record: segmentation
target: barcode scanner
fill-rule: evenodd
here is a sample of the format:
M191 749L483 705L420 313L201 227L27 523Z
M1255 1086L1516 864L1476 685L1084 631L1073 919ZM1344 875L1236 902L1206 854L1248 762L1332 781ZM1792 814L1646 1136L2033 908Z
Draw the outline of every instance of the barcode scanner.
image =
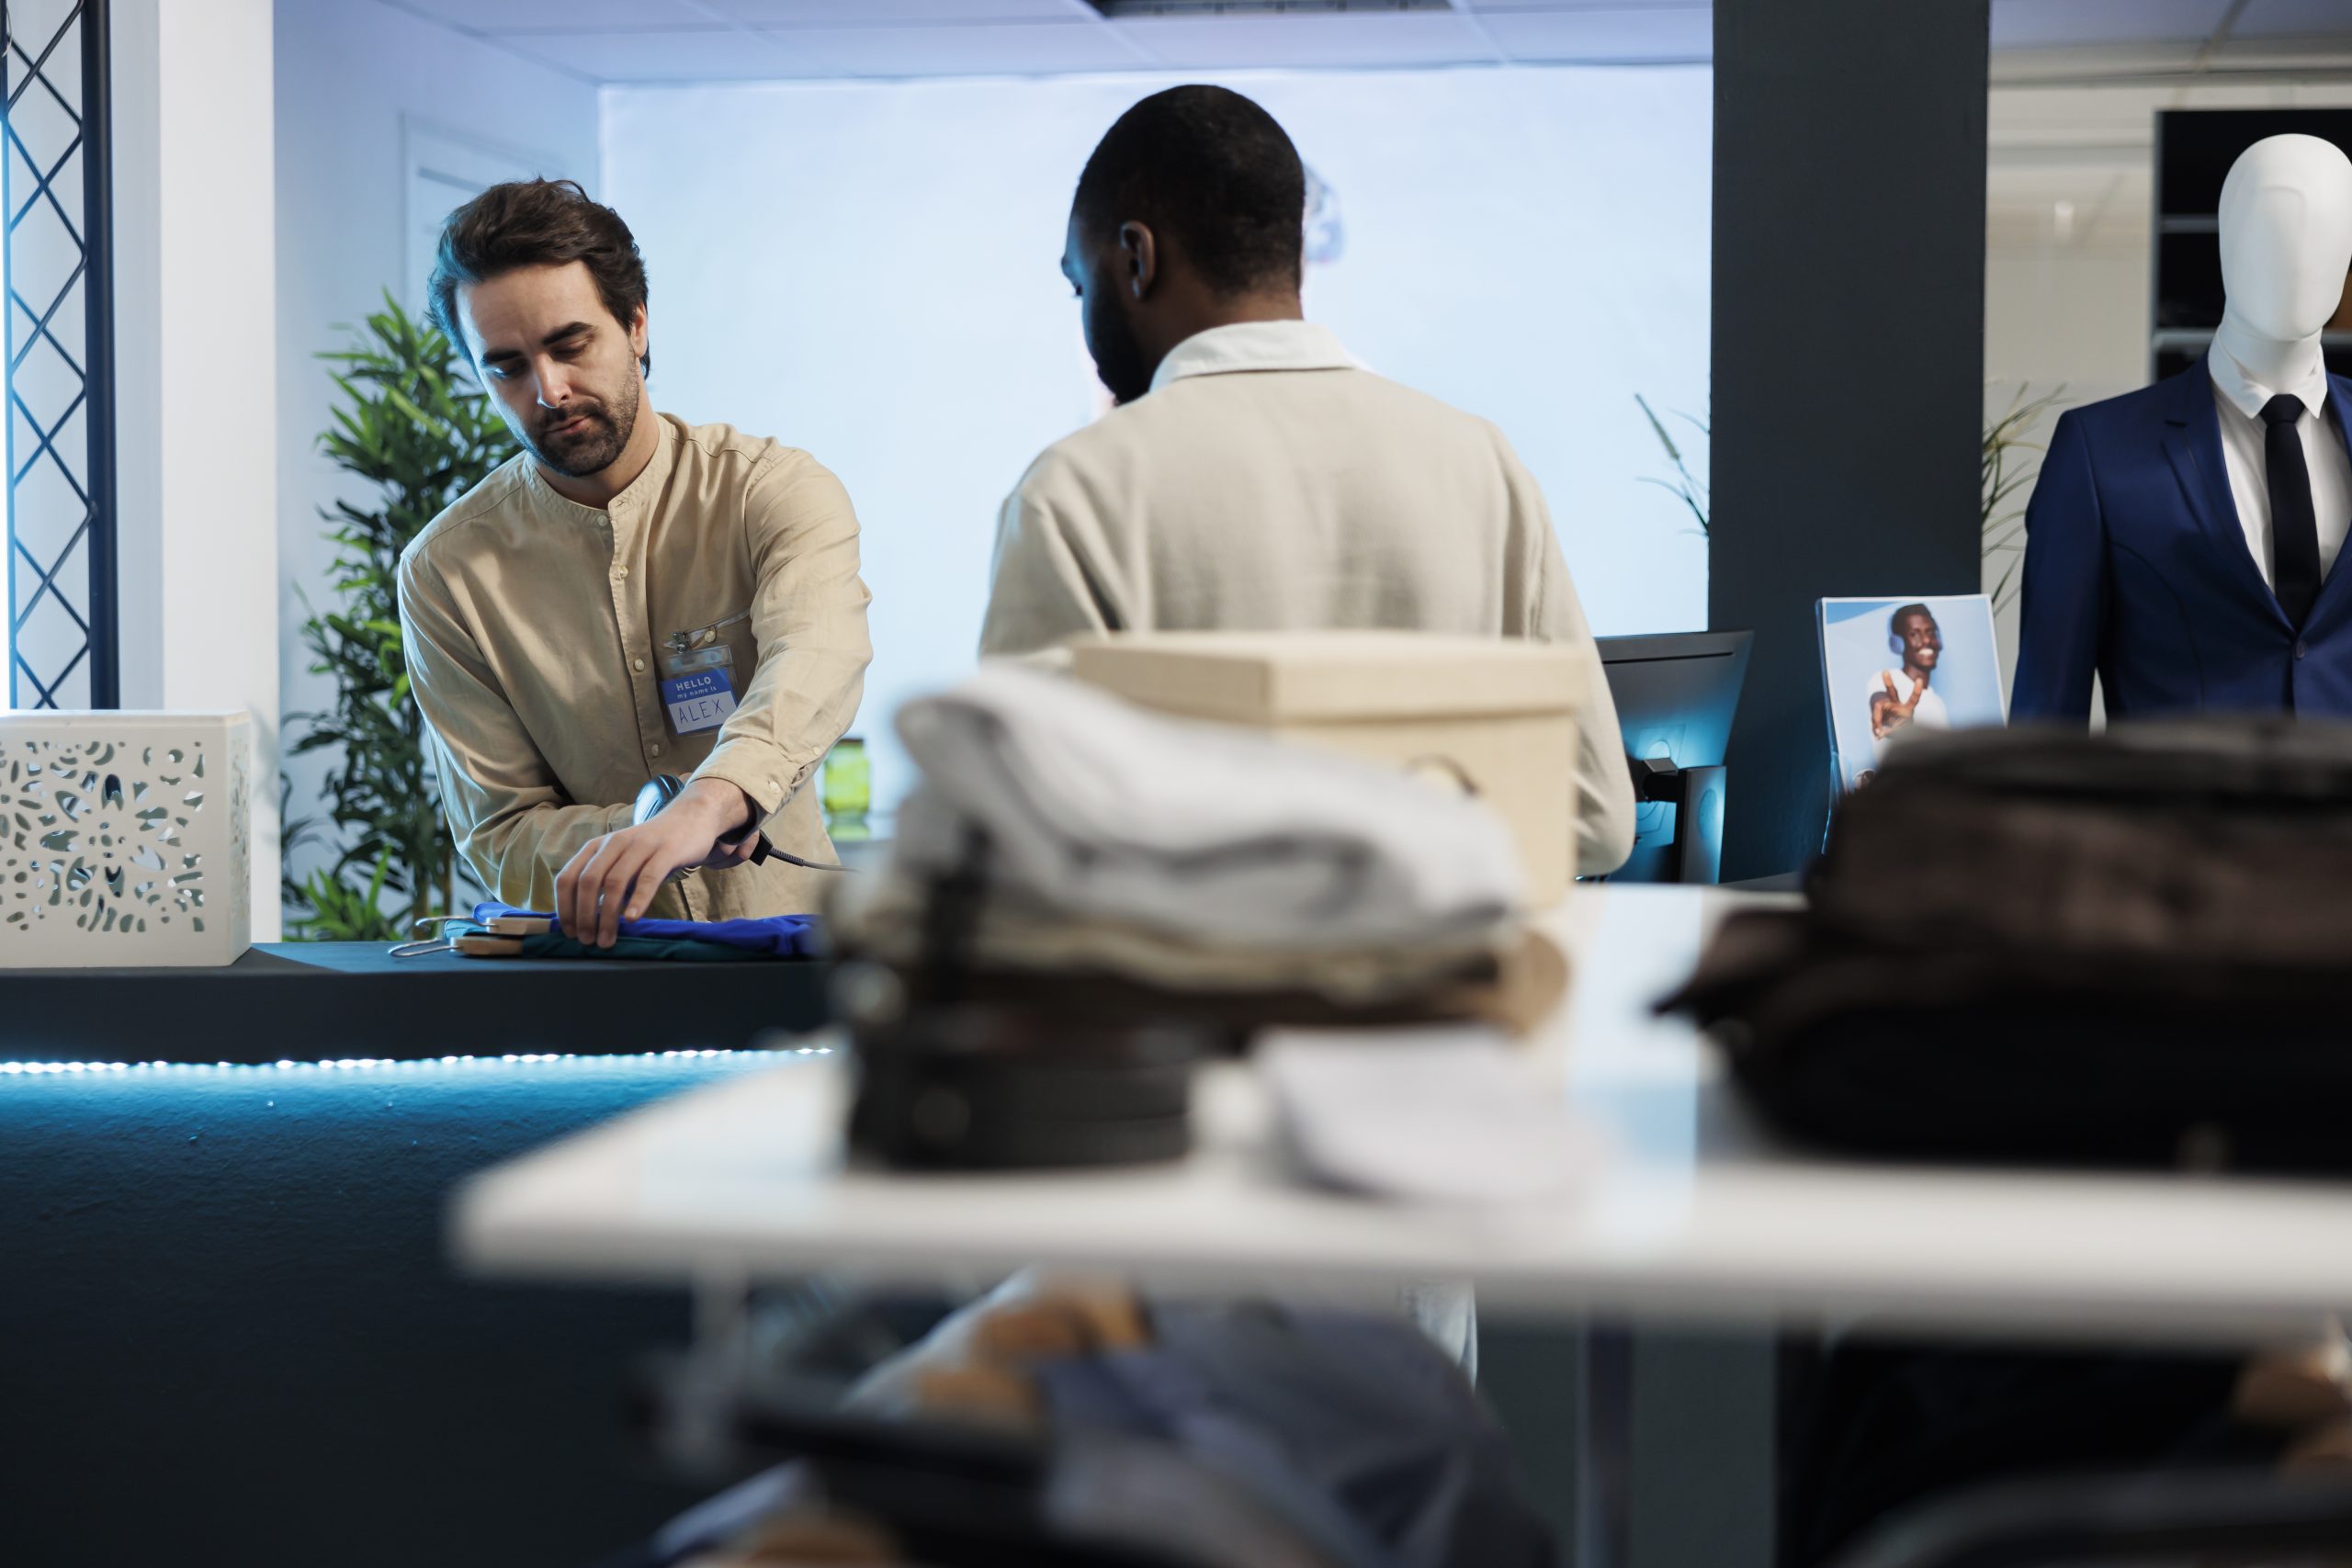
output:
M643 826L675 800L684 791L684 782L676 774L662 773L649 780L638 792L632 807L632 826ZM836 872L846 869L839 865L810 862L775 848L755 823L718 842L739 842L745 831L758 835L750 857L752 863L758 864L772 859L813 871Z

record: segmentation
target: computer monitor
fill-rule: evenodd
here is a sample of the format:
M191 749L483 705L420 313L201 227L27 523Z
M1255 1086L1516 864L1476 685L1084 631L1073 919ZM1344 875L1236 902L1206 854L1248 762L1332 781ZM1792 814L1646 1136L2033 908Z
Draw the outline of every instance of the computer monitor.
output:
M1610 880L1634 882L1713 882L1718 880L1725 780L1722 765L1752 645L1752 632L1736 631L1600 637L1598 643L1628 759L1663 765L1652 771L1645 788L1637 781L1637 835L1632 857Z

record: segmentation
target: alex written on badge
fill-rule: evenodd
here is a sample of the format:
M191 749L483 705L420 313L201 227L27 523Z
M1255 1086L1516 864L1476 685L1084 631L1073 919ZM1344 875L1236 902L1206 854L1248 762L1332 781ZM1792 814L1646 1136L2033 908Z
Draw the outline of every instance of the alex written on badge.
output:
M720 728L738 705L731 649L717 638L723 628L749 618L748 611L693 632L676 633L669 638L660 686L673 731L682 737Z

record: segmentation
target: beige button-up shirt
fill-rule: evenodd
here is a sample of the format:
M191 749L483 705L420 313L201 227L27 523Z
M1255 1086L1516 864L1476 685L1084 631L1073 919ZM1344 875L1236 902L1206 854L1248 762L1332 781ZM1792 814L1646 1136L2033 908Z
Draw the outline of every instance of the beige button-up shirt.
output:
M666 414L648 468L602 512L556 493L526 453L504 464L421 532L401 559L400 603L412 688L426 722L430 752L459 851L496 897L523 908L552 909L556 874L590 839L628 825L635 794L656 773L726 779L752 800L776 846L814 863L833 860L808 778L855 715L870 655L856 518L839 479L807 454L719 425L690 426ZM650 912L707 920L815 909L830 874L769 863L694 874L661 891ZM731 652L736 708L718 728L677 734L661 688L669 638L706 630Z
M1161 362L1148 394L1046 449L1002 506L982 654L1031 653L1078 634L1116 630L1405 630L1539 639L1577 649L1586 668L1577 775L1571 784L1580 874L1601 874L1623 863L1634 839L1634 800L1606 678L1538 485L1494 425L1363 369L1323 327L1291 321L1218 327L1184 341Z

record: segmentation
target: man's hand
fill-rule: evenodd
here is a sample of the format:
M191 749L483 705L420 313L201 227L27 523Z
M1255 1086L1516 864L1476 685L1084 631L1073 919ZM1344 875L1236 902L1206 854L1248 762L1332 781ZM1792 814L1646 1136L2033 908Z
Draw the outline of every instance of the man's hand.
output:
M586 944L609 948L617 939L620 920L640 919L660 886L672 873L689 867L720 868L743 863L757 845L757 833L743 830L754 825L757 807L736 785L717 780L695 780L650 822L592 839L562 869L556 880L558 919L565 933ZM740 842L720 843L741 832Z
M1889 733L1912 721L1927 686L1925 679L1914 681L1908 699L1901 698L1892 671L1883 671L1882 680L1885 689L1883 695L1873 694L1871 701L1873 739L1883 739Z

